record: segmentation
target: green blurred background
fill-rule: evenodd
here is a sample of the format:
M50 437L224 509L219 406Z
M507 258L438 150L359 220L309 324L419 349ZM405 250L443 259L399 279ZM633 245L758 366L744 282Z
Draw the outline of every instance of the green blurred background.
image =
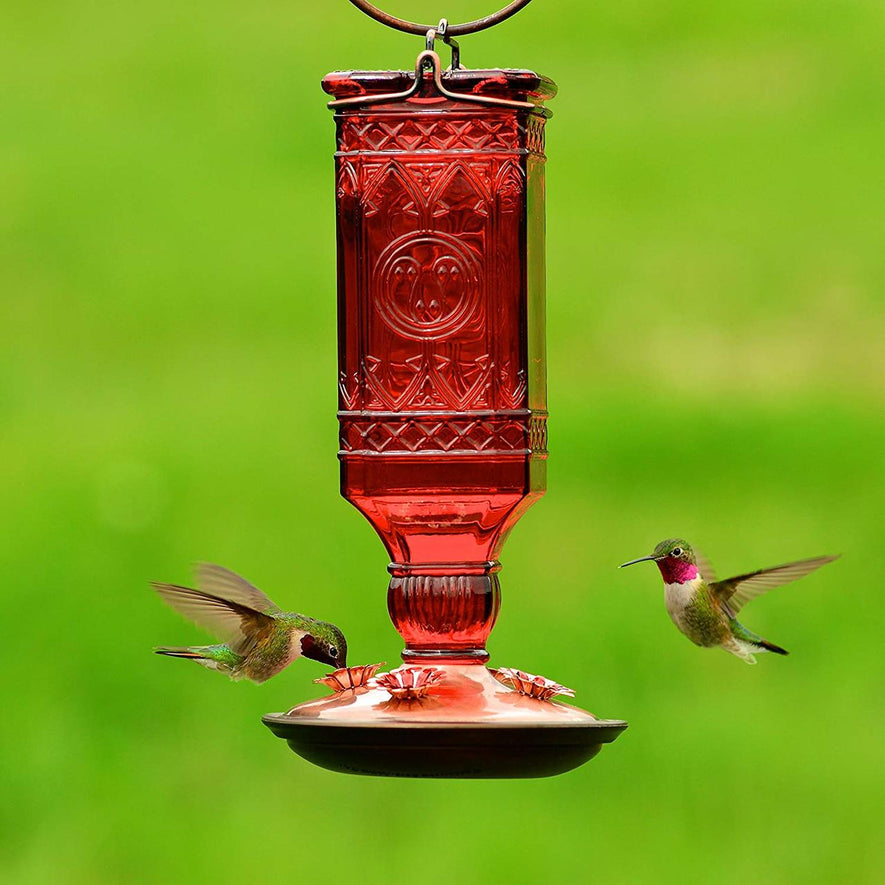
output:
M629 719L631 729L583 770L542 782L439 782L357 779L302 763L258 719L318 694L319 665L306 661L259 687L150 655L151 646L203 638L148 590L148 579L187 581L193 560L219 561L249 576L282 604L337 621L350 636L352 661L396 660L401 644L385 614L386 558L374 532L337 496L332 122L318 80L332 68L410 68L422 41L378 27L345 2L7 0L0 9L0 431L3 669L0 726L0 881L14 883L296 881L383 883L702 882L821 883L884 881L881 608L885 482L885 69L882 64L885 12L879 0L538 1L502 27L461 41L468 66L534 67L560 84L548 133L550 492L520 523L504 550L504 608L490 645L494 661L549 675L577 689L579 702L600 715ZM675 533L701 546L723 575L821 553L843 552L842 561L751 606L746 622L794 653L750 668L728 655L694 648L668 622L655 569L614 569ZM385 8L423 20L472 18L491 11L493 2L396 3Z

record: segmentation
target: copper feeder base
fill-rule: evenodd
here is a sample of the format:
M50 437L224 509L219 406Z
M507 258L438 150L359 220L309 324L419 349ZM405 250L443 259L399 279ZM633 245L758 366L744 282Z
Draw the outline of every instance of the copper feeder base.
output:
M628 725L622 720L601 720L571 705L528 697L497 682L489 671L481 665L438 665L446 677L422 698L396 699L385 689L368 687L347 690L325 698L304 703L284 714L269 714L262 719L275 735L286 740L293 751L318 766L337 772L377 776L435 778L523 778L553 776L574 769L594 757L605 743L611 743Z

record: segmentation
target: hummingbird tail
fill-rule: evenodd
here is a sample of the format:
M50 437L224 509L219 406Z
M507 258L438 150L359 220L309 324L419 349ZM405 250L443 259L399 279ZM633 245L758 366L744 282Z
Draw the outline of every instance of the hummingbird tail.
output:
M158 647L154 649L155 653L163 655L192 660L204 667L226 673L233 678L239 678L237 674L243 662L243 658L235 653L229 646L222 644L209 646L173 647Z
M759 640L758 645L767 651L782 655L789 655L789 652L785 649L775 644L763 639L764 640Z

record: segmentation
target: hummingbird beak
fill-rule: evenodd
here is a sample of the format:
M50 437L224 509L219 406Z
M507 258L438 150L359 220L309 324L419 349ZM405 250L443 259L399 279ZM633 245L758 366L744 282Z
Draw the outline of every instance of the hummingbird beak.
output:
M658 557L652 556L654 555L649 555L636 559L626 562L618 567L621 568L635 564L640 562L649 561L657 561Z

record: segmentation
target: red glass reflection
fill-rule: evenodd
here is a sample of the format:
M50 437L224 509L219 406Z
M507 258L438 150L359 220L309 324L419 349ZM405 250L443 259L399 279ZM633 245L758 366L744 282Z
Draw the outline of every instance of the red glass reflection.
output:
M498 555L511 527L546 488L546 380L544 335L544 101L556 92L551 82L526 71L458 71L443 78L451 91L534 103L533 110L470 103L438 96L429 77L414 97L381 104L352 104L337 109L337 197L339 300L339 410L342 495L363 513L381 537L391 557L388 611L406 643L405 660L486 661L485 643L499 610ZM406 89L414 76L400 71L329 74L322 85L337 99L393 93Z

